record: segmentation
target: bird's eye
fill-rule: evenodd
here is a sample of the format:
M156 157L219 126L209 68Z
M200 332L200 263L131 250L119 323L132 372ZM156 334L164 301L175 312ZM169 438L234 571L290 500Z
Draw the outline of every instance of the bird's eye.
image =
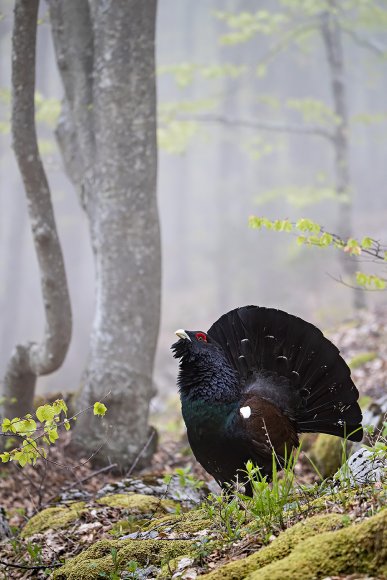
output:
M198 341L202 341L207 342L207 337L205 333L199 332L195 334L195 336Z

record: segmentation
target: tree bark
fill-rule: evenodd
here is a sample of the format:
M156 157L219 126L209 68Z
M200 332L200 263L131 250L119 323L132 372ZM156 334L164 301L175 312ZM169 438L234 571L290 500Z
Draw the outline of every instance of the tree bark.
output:
M145 446L151 433L148 424L149 403L154 394L152 383L153 362L159 325L161 270L160 245L156 191L157 152L156 145L155 43L156 0L129 0L125 2L93 2L90 13L86 0L49 0L56 53L65 89L65 109L59 133L59 139L65 164L78 190L89 220L96 275L96 310L90 341L90 356L78 402L79 408L85 408L110 393L107 400L108 412L102 423L90 420L86 414L79 416L73 435L73 448L92 454L102 443L106 443L93 463L102 464L110 460L125 468L131 465ZM80 36L88 39L87 46L92 47L92 68L88 60L84 67L74 64L75 55L66 54L67 44L82 50ZM138 465L144 464L154 450L155 437L144 453ZM79 10L88 14L87 31L79 22ZM72 99L79 85L85 94L85 99ZM88 183L79 182L86 169ZM81 158L74 159L73 151L81 151Z
M350 165L350 142L349 137L350 131L348 115L348 104L346 91L345 68L341 28L336 15L337 9L336 0L331 0L330 5L332 9L321 16L321 32L324 44L329 70L334 111L337 118L337 124L332 139L334 150L335 178L336 184L335 188L339 199L339 207L338 234L347 241L352 235L352 211ZM352 282L355 278L356 264L351 256L341 253L342 267ZM365 300L363 292L355 290L353 294L354 305L356 309L365 308Z
M26 191L31 227L41 275L41 283L46 322L43 340L39 343L30 343L16 346L7 367L4 383L4 412L7 417L21 416L32 410L34 391L37 377L55 371L62 363L67 352L71 336L71 309L63 258L57 233L49 187L38 149L35 124L34 94L35 90L36 36L39 0L16 0L12 44L12 128L13 146Z

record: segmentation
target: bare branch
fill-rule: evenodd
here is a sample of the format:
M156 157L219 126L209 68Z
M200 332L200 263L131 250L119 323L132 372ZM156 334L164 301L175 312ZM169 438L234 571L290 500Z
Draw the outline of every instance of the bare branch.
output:
M379 57L387 57L387 46L382 45L378 43L375 39L369 38L365 38L358 34L356 31L346 27L341 23L341 27L344 33L346 34L355 41L355 43L369 50Z
M219 124L232 127L237 127L272 132L287 133L323 137L331 141L333 137L330 132L319 126L306 126L295 124L285 124L252 119L239 119L217 114L206 114L204 115L198 115L190 116L184 115L179 116L179 120L192 120L200 123L215 124Z
M12 38L12 128L13 146L23 181L28 201L28 209L34 242L41 275L41 283L46 322L44 337L40 344L32 343L16 346L9 362L4 382L5 387L6 411L11 417L16 408L18 414L25 414L31 410L36 377L40 375L51 373L61 365L67 352L71 335L71 308L62 253L57 233L49 187L38 148L35 123L35 110L34 105L35 81L36 37L39 0L16 0L14 24ZM18 399L14 405L10 402L12 398Z
M47 564L32 566L17 564L9 562L4 560L0 560L0 564L7 568L9 567L14 568L26 570L35 570L35 571L48 569L50 568L59 567L63 566L63 563L58 563L56 562Z

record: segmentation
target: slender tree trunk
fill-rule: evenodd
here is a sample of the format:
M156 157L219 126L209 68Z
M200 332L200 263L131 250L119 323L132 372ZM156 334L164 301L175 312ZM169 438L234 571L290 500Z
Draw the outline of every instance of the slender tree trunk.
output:
M339 214L338 233L344 240L352 237L352 211L350 165L350 131L348 115L348 104L346 91L345 68L341 29L336 14L337 6L336 0L330 1L331 11L324 13L321 18L321 31L328 63L331 83L331 92L333 101L334 111L337 118L337 124L333 136L336 189L339 200ZM357 268L355 261L342 252L342 268L353 282ZM354 289L353 299L356 310L365 307L364 293Z
M71 336L71 310L63 259L54 217L49 187L38 149L35 124L34 94L35 90L36 37L39 0L16 0L12 42L12 126L13 146L26 191L33 238L40 268L43 299L46 321L44 337L41 343L30 343L16 346L7 367L4 382L4 412L7 417L21 416L32 410L34 391L37 376L54 372L62 363L67 352Z
M129 467L143 449L140 465L145 463L154 450L156 438L146 445L153 433L148 424L149 403L154 394L152 382L153 362L159 325L160 297L160 246L156 192L157 153L156 146L156 109L154 48L155 34L156 1L95 2L89 5L86 0L49 0L56 52L65 88L65 102L58 134L66 167L76 186L89 220L96 274L96 310L90 341L90 356L78 402L78 408L85 408L109 394L107 400L108 412L104 421L91 421L87 414L79 416L73 437L73 448L90 454L103 445L100 453L94 459L95 463L115 462L122 467Z

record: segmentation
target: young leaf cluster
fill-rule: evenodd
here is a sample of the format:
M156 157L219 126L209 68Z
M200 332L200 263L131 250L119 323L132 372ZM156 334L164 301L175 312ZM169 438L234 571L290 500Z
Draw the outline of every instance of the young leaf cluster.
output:
M57 399L51 404L47 403L38 407L34 416L29 413L22 418L16 417L12 419L4 418L1 425L2 435L8 438L6 442L4 452L0 454L0 458L3 464L15 460L22 468L27 464L34 465L38 459L46 459L47 455L47 448L51 445L55 444L59 437L59 430L62 426L67 432L71 427L71 422L76 421L76 416L68 417L68 407L63 399ZM96 402L93 407L94 415L104 416L108 408L102 402ZM15 446L18 441L20 445Z
M337 234L326 232L321 225L308 218L301 218L296 222L292 222L288 219L280 220L269 220L268 218L259 216L250 216L249 221L249 227L253 229L266 229L276 231L283 231L290 233L297 234L297 241L298 245L315 246L322 248L329 247L333 247L355 257L366 255L380 261L387 262L387 247L380 244L380 242L368 236L364 237L360 240L353 238L343 239ZM370 275L360 271L356 272L356 283L361 287L370 290L384 290L386 287L387 279L382 278L373 274Z
M22 418L16 417L12 419L4 418L2 422L2 433L11 437L7 442L8 450L4 451L0 456L3 463L11 461L16 461L22 468L27 464L35 465L38 458L47 458L47 447L56 442L59 437L58 428L63 425L66 430L70 430L70 422L67 416L68 409L64 400L59 399L50 404L46 404L38 407L35 414L35 418L29 413ZM12 449L8 448L14 444L17 439L22 444Z

